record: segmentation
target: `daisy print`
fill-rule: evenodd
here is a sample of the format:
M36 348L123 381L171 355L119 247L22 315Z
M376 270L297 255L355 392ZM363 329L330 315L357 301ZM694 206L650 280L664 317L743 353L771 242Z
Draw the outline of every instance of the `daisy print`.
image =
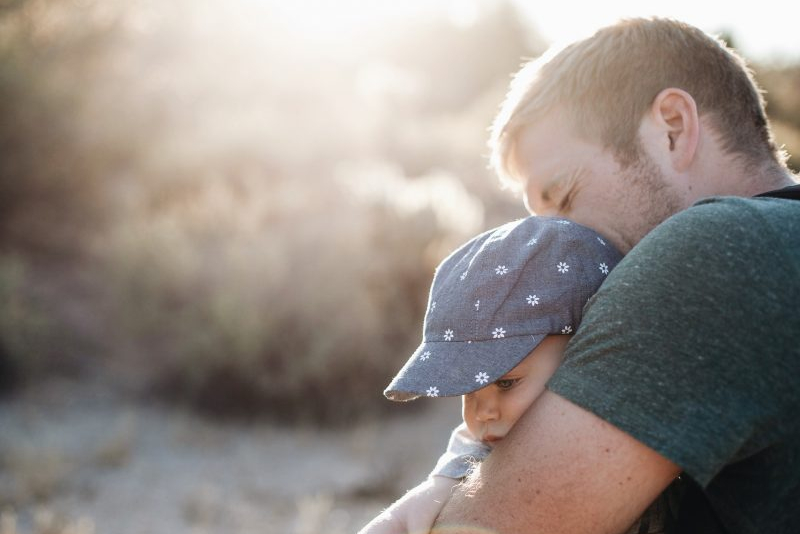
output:
M488 383L489 381L489 375L485 372L482 371L475 375L475 381L479 384L483 385Z
M572 327L569 325L567 325L563 327L561 331L561 334L571 334L572 332Z
M454 335L454 331L451 329L447 329L444 334L443 336L445 340L446 341L450 341L453 339Z
M536 295L529 295L526 300L529 305L534 306L538 305L540 300L540 298Z
M494 339L504 338L506 332L504 328L500 327L493 329L492 335L493 334Z
M609 273L609 269L607 264L605 263L600 263L599 265L599 269L603 274L607 274Z
M569 265L564 262L559 262L557 265L557 269L561 274L565 273L569 271Z
M419 359L423 361L425 361L430 358L431 354L431 351L426 351L421 354L420 353Z
M438 397L439 395L439 391L438 387L434 386L430 386L426 391L426 395L429 397Z
M504 265L498 265L495 269L496 274L501 276L507 274L508 272L508 268Z

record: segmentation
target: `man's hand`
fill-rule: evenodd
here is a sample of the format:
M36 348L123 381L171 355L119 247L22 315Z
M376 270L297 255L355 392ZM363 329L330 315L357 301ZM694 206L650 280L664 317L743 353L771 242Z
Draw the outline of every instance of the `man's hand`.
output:
M432 533L446 534L483 532L514 533L617 533L625 531L680 472L678 466L618 429L554 393L546 390L468 480L457 488L437 519Z
M428 534L437 516L450 497L453 487L458 484L458 480L441 476L432 476L414 488L410 490L402 497L360 530L358 534Z

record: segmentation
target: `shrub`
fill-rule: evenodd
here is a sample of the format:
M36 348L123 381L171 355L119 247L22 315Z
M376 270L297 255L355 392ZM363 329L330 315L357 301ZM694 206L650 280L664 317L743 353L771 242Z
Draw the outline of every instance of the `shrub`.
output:
M26 286L27 276L27 268L23 260L17 256L0 255L0 392L7 392L23 381L42 372L46 364L45 354L50 336L49 324L41 308L41 304L31 296Z
M356 200L339 187L328 187L323 193L325 210L311 199L302 200L304 217L281 209L283 195L275 183L267 193L254 181L244 196L225 186L210 185L192 195L192 202L163 207L148 217L132 217L109 234L101 251L113 313L120 327L117 338L126 344L136 366L145 370L145 383L163 397L179 400L208 412L225 415L265 416L284 421L304 420L335 424L392 408L379 393L419 341L422 316L433 267L457 236L451 230L449 242L430 205L405 214L386 202Z

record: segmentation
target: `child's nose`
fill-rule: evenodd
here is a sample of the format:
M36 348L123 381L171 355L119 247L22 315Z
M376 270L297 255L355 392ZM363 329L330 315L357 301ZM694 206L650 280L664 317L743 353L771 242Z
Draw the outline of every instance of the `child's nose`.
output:
M499 418L499 413L498 404L493 397L487 395L478 399L478 403L477 416L480 421L485 422L491 421Z

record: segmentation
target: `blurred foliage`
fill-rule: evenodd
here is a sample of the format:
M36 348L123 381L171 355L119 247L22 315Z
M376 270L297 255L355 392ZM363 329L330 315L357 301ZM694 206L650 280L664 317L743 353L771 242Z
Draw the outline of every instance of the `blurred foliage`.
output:
M264 415L286 421L339 423L390 409L380 391L418 343L432 269L451 248L485 226L523 214L518 202L499 191L485 164L485 131L520 57L533 52L513 10L502 5L466 29L440 18L426 23L411 43L400 25L380 36L365 29L361 37L327 46L309 41L274 20L232 10L222 13L210 2L138 2L29 0L6 5L0 14L2 117L2 197L0 247L34 253L49 277L70 276L52 265L71 264L91 273L92 311L77 315L96 326L76 325L105 349L92 360L148 392L216 414ZM483 44L495 40L507 62ZM29 350L17 344L8 351L25 356Z
M758 81L766 92L765 96L768 103L768 110L777 144L784 147L791 157L788 161L789 167L795 172L800 172L800 161L798 157L800 153L800 66L794 65L761 66L757 65L754 68Z
M18 256L0 256L0 393L9 392L16 385L34 376L42 374L47 363L45 356L50 335L50 326L40 303L35 300L26 289L27 277L27 270L24 260Z
M129 221L107 236L107 271L118 338L128 340L130 352L137 363L146 367L148 379L164 397L187 402L207 412L225 415L251 415L263 412L279 420L341 422L390 408L379 396L382 386L413 348L418 335L433 259L426 257L441 238L432 211L421 212L412 217L401 217L388 206L362 206L341 198L338 206L304 218L282 209L259 182L252 182L235 195L225 190L202 193L211 197ZM270 217L270 232L251 224L250 218Z
M99 184L108 172L133 155L130 139L121 142L114 138L113 128L93 134L83 116L91 94L85 83L96 76L101 62L110 61L112 35L116 28L116 19L85 21L70 3L52 1L6 2L0 14L0 158L0 246L25 249L29 253L61 254L74 255L82 235L105 219L105 204Z
M297 32L269 10L286 4L264 0L222 10L214 1L22 0L0 3L0 253L27 259L0 264L0 365L43 360L39 368L53 369L57 351L35 351L24 340L49 338L58 323L86 336L90 364L158 396L215 414L262 415L286 421L341 423L392 408L379 393L418 342L432 268L456 245L478 231L525 214L519 201L501 190L486 166L486 131L521 60L541 53L544 44L524 26L509 2L485 3L474 24L458 25L441 16L412 24L401 21L326 39ZM797 152L799 111L796 67L756 69L766 88L779 142ZM37 293L48 300L24 300Z

